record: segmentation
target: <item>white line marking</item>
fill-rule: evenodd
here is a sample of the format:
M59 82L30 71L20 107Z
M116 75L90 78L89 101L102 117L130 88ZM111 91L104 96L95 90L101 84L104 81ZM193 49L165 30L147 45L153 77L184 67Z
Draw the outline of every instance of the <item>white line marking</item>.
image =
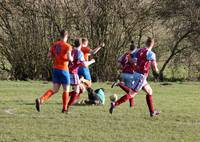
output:
M16 111L13 109L5 109L4 112L6 112L8 114L13 115L17 115L12 111Z

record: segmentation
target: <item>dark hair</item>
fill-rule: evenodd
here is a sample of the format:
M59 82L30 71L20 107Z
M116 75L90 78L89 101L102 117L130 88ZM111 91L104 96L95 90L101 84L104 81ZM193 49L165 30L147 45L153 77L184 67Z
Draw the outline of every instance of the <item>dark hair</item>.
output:
M131 41L130 50L134 50L135 48L134 41Z
M146 46L150 47L148 46L150 46L152 42L152 38L150 37L148 37L146 42Z
M82 38L82 43L86 42L87 41L89 40L86 38Z
M60 33L60 37L63 38L67 35L68 35L68 32L65 30L61 30Z
M74 42L74 46L77 47L79 47L80 46L82 42L80 38L76 38Z

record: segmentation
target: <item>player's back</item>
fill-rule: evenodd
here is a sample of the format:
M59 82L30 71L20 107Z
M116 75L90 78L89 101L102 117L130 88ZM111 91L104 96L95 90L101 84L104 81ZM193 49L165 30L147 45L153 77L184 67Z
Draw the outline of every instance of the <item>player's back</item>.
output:
M151 63L147 58L147 52L149 51L148 48L142 48L138 50L136 54L137 62L136 72L143 74L146 76L148 75Z
M146 76L148 76L151 65L153 61L156 61L155 53L150 50L147 48L143 48L139 49L136 53L132 55L132 58L135 58L137 62L136 71L137 72L142 74Z
M118 61L118 63L119 61L122 66L122 72L125 73L133 73L135 69L135 64L130 62L129 59L130 61L131 55L131 51L126 52L124 55L122 55Z
M71 51L71 45L67 43L66 43L63 41L58 41L56 42L55 42L51 48L51 53L53 54L54 58L53 68L64 70L68 70L68 63L67 52L70 51Z
M78 69L81 65L82 66L84 60L84 56L82 52L81 51L77 49L73 49L71 55L72 53L73 60L71 63L70 61L69 68L70 73L77 74L78 73Z

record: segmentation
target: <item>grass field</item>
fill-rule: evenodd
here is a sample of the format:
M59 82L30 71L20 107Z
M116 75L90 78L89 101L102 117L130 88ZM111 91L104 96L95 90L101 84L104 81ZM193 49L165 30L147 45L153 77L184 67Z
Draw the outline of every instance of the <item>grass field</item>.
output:
M150 83L154 91L154 100L156 108L162 111L161 116L153 118L149 117L148 110L146 105L144 93L140 93L136 98L135 109L130 109L127 102L115 109L113 116L109 114L108 111L110 104L108 97L111 93L123 94L123 92L118 88L111 89L109 83L98 83L94 84L94 88L103 87L106 89L107 98L105 106L73 106L70 114L62 114L61 111L62 106L61 101L61 93L59 93L54 96L42 106L42 110L40 113L36 112L34 104L35 98L43 94L45 90L51 87L51 83L46 83L37 81L25 82L0 81L0 142L59 142L63 141L70 142L200 142L200 83L195 82L181 83L171 83L171 85L162 85L159 83ZM86 93L81 97L86 99Z

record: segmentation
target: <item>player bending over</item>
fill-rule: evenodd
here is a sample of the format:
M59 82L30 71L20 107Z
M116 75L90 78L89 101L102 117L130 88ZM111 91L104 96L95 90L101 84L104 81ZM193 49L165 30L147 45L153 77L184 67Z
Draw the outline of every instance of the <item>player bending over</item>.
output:
M41 104L42 104L49 98L54 94L58 92L61 85L62 85L63 89L63 93L62 98L63 105L62 112L65 112L67 108L67 105L70 87L70 76L68 66L68 62L73 60L71 53L72 48L70 44L67 43L68 37L68 32L64 30L63 29L60 33L61 40L54 43L51 47L48 53L48 57L53 59L52 79L53 83L53 88L48 90L44 94L44 95L39 98L38 98L35 100L37 112L38 111L39 113Z
M111 107L110 107L109 111L112 115L113 110L119 105L125 102L131 98L135 98L133 97L142 89L147 93L146 97L146 101L149 109L150 115L152 117L160 114L160 112L154 110L153 97L152 99L153 92L149 84L148 84L146 79L147 79L151 64L153 67L154 71L159 72L156 61L155 53L151 51L154 45L154 41L152 38L148 38L146 42L146 47L144 48L139 49L139 50L132 54L132 56L136 61L137 64L136 65L135 71L133 74L133 85L129 88L125 86L121 83L116 83L112 86L120 86L125 88L127 94L123 96L115 102L111 103Z

